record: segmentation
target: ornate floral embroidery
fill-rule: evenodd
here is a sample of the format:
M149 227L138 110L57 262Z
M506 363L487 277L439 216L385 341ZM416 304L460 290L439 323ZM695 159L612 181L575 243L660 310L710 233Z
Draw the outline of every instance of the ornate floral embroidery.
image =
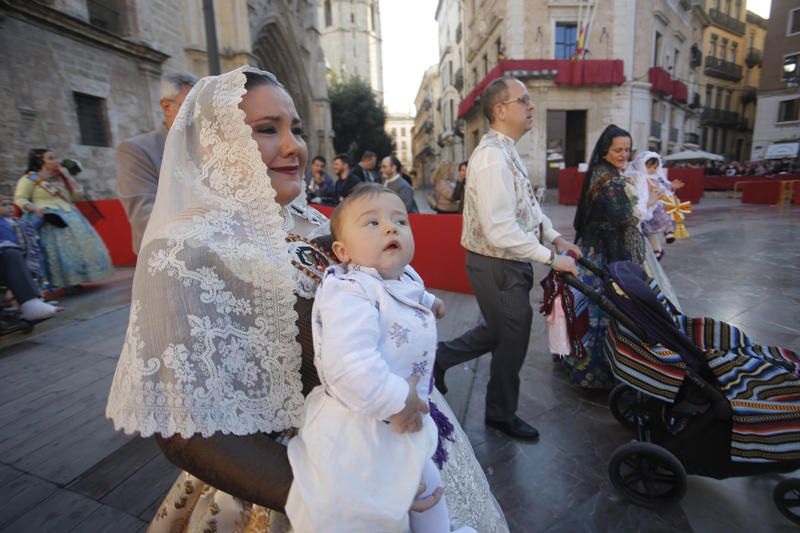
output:
M428 372L428 366L429 362L426 358L418 362L412 363L412 375L425 376ZM427 358L427 352L424 352L422 356Z
M402 326L396 322L392 324L392 325L389 331L389 335L392 340L394 340L396 346L398 347L404 344L408 344L408 335L411 331L409 329Z

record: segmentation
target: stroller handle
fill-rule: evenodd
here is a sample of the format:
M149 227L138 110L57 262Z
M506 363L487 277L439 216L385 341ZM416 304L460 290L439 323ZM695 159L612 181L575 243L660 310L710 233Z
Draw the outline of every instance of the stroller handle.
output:
M633 321L629 317L619 310L615 304L602 294L594 290L570 273L562 272L559 274L566 284L576 289L586 296L614 319L639 338L643 340L647 338L642 329ZM594 266L601 271L600 267Z
M600 266L589 260L584 257L582 257L576 261L579 264L596 275L600 277L605 280L608 274L607 271Z

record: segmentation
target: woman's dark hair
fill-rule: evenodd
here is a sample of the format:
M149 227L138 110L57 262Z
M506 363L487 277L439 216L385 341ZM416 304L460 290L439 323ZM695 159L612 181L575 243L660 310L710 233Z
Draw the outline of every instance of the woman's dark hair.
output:
M245 89L248 90L255 87L264 85L275 86L279 87L285 90L285 88L272 73L264 71L259 72L246 70L244 73L246 77Z
M604 129L597 142L590 158L573 224L576 234L575 239L576 243L581 237L589 211L589 193L591 178L595 169L599 166L603 165L611 167L604 159L613 143L613 140L618 137L626 137L631 140L630 133L614 124L611 124Z
M458 168L459 172L462 167L466 167L468 164L468 160L465 160L460 163L459 162Z
M657 165L660 163L659 162L658 158L652 157L653 158L649 158L645 163L645 166L650 166Z
M28 161L27 172L36 172L40 170L44 165L44 155L48 152L53 151L47 148L34 148L29 151L28 156Z

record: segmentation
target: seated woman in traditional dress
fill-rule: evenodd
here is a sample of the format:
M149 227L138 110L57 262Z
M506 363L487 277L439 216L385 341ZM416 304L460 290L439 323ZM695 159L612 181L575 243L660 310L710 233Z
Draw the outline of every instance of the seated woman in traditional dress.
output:
M149 531L288 531L290 526L282 513L293 478L284 441L299 424L304 395L319 383L314 369L310 314L319 277L334 259L310 238L329 234L326 221L307 206L302 195L302 176L308 156L301 124L291 97L272 75L246 66L220 76L203 78L189 93L168 135L154 209L143 240L134 280L129 329L111 389L107 411L118 429L156 437L166 456L184 470L157 512ZM472 524L480 531L507 531L507 526L469 444L443 399L434 392L435 400L456 427L443 473L453 526ZM420 510L432 502L416 502Z
M29 152L27 173L18 181L14 201L27 218L44 217L46 222L39 230L43 274L52 287L63 288L105 280L113 274L111 259L105 245L89 222L73 203L81 194L80 186L61 171L59 162L51 149L37 148Z

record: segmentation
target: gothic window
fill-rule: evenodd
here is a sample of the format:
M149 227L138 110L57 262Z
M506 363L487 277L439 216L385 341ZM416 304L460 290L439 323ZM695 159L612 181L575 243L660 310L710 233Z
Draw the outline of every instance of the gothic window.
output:
M105 105L105 99L82 93L77 92L73 92L79 126L81 141L82 145L111 147L108 124Z
M325 23L326 27L330 27L332 24L332 9L331 0L325 0L324 5Z

